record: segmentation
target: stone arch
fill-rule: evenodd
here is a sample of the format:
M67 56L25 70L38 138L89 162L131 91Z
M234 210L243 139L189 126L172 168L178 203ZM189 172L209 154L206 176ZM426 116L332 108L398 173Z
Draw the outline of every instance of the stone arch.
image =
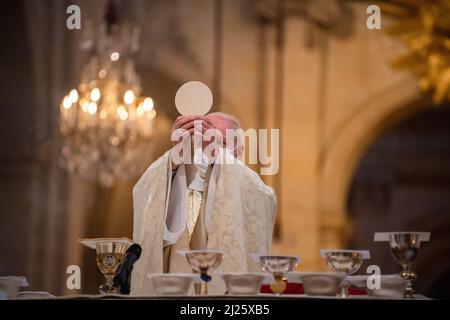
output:
M343 128L339 131L331 145L326 149L321 168L321 228L320 232L321 236L320 243L321 247L344 247L350 233L351 227L348 221L347 206L347 197L353 172L367 147L382 133L406 117L422 109L430 107L427 97L420 92L415 79L406 76L399 82L376 94L359 108L356 108L357 112L352 115Z

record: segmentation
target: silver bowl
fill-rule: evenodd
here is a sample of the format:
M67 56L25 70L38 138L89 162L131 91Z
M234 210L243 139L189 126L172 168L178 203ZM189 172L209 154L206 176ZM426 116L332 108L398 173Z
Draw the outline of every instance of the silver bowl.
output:
M226 289L228 294L241 295L254 295L259 294L262 283L266 279L267 275L260 273L223 273L222 277L226 285Z
M364 257L362 251L350 250L337 250L325 250L324 253L325 262L329 267L332 271L345 273L346 275L350 275L358 271L363 263ZM339 297L345 298L349 296L348 290L349 284L345 278L342 282Z
M345 273L325 272L294 272L289 274L290 279L296 278L303 283L304 293L308 295L336 296L339 292L340 286L345 277Z
M299 261L298 257L292 256L271 256L260 256L260 261L263 271L267 272L274 275L277 274L285 274L286 272L290 272L294 271Z
M192 250L184 252L188 262L195 271L202 273L213 270L219 266L222 261L223 253L219 251L213 250Z
M184 295L188 294L191 285L195 278L195 275L191 274L163 273L156 273L152 274L147 275L151 280L154 288L157 294L162 295Z
M337 251L333 252L329 252L325 254L325 259L326 263L333 271L338 272L343 272L350 275L358 271L361 266L363 262L363 258L361 254L356 252L350 251Z

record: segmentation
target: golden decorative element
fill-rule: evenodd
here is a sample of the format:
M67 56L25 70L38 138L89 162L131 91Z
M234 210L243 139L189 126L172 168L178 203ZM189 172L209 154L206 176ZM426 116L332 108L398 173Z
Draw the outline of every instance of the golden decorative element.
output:
M285 291L287 286L286 282L286 278L285 278L281 275L274 275L275 282L270 285L270 289L271 289L273 293L277 294L281 294Z
M426 91L433 92L433 103L440 104L446 100L450 101L450 0L393 0L378 3L382 13L391 16L394 20L394 24L387 29L388 34L399 37L405 44L410 52L396 59L393 63L393 67L397 69L408 69L414 72L419 78L419 84L422 90Z
M193 235L194 234L186 230L185 233L185 237L190 240L192 237Z
M268 273L272 275L275 281L270 287L272 291L276 294L281 294L285 291L286 287L286 279L285 275L286 273L294 271L296 267L299 262L299 258L295 256L263 256L258 256L261 267L263 271Z

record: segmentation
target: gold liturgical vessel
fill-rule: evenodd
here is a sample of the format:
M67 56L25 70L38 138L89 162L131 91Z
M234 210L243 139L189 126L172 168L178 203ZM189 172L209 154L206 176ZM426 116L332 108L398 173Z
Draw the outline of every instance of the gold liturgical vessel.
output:
M262 270L272 275L275 281L270 287L273 292L277 294L281 294L285 291L286 287L286 273L294 271L299 261L299 258L295 256L260 256L259 259Z
M94 238L90 239L81 239L77 241L85 246L96 250L96 257L97 267L104 276L107 282L99 286L99 292L102 294L111 294L118 293L118 289L113 286L113 278L124 257L129 246L133 244L132 240L125 238Z

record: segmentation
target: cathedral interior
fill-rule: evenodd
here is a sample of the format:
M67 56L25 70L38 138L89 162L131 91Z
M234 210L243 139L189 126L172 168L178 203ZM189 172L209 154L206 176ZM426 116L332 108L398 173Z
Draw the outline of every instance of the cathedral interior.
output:
M373 241L374 231L431 231L431 240L422 244L414 269L420 274L415 286L418 292L433 298L450 298L450 1L381 1L381 28L368 28L369 2L340 0L95 0L22 0L3 2L1 9L0 92L2 113L0 131L0 275L26 275L32 290L46 291L59 295L73 293L66 288L67 265L79 265L82 270L82 293L94 293L102 276L97 270L92 252L77 242L78 238L101 237L132 237L133 219L132 188L147 167L171 146L170 135L172 122L179 115L174 105L174 96L180 86L190 80L200 80L211 88L214 98L213 110L234 114L245 128L279 129L279 171L261 178L277 192L278 207L272 247L273 254L293 254L301 256L300 271L325 271L327 267L319 253L321 248L368 249L372 255L359 272L364 274L368 265L379 265L383 274L398 273L401 267L391 258L388 244ZM78 150L61 124L64 113L64 100L72 88L80 88L93 47L102 48L102 37L95 34L105 22L137 26L139 38L136 45L134 37L119 49L127 52L134 71L125 70L126 75L140 90L140 96L150 97L152 129L147 149L125 156L138 162L132 170L125 166L118 177L91 173L92 165L107 166L110 159L98 157L92 161L81 155L67 161ZM81 13L81 29L69 28L67 7L77 4ZM433 45L412 36L412 31L429 36ZM69 168L78 167L86 170L84 175ZM116 148L119 157L125 157L124 149ZM127 118L126 111L118 111L119 117ZM102 152L102 142L98 141L97 154ZM420 49L428 45L427 57ZM258 171L262 163L250 165ZM418 15L429 12L428 20ZM95 114L89 103L86 110Z

